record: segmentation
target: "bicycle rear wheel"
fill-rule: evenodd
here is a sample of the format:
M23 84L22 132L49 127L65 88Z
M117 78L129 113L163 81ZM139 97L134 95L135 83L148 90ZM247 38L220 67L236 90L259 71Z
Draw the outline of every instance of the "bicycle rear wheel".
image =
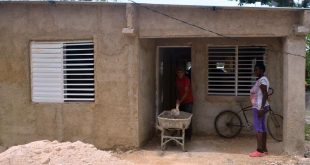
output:
M267 127L269 135L275 140L280 142L281 141L283 140L283 117L281 115L275 114L273 112L269 113L269 114L267 118Z
M232 138L238 135L240 132L242 128L242 123L240 117L234 112L229 110L221 112L218 116L217 114L217 116L214 123L217 134L222 137L227 138Z

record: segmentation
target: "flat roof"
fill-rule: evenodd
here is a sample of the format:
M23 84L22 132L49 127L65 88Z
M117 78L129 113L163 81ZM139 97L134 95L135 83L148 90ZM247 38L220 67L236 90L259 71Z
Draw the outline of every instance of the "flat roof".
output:
M151 7L151 6L156 7L167 7L172 6L170 7L190 8L202 8L214 10L220 9L237 10L256 10L285 11L300 11L309 10L310 12L310 8L306 8L286 7L255 7L235 6L214 6L194 5L188 5L168 4L158 4L138 3L141 5ZM117 3L113 2L84 2L78 1L80 2L58 1L48 0L46 1L0 1L0 4L48 4L55 5L60 4L60 5L64 4L69 5L69 4L76 5L118 5L122 6L128 4L121 2Z

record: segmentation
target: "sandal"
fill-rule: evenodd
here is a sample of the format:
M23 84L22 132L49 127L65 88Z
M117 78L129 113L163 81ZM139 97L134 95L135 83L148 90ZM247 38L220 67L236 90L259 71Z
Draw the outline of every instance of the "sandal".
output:
M249 154L250 157L260 157L264 156L264 153L262 153L258 151L255 151Z

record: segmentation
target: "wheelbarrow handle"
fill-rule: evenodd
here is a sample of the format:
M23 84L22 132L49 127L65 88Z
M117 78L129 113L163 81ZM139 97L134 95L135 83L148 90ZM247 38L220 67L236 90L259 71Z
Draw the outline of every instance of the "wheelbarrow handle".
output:
M158 129L162 131L163 131L163 128L157 124L156 127Z

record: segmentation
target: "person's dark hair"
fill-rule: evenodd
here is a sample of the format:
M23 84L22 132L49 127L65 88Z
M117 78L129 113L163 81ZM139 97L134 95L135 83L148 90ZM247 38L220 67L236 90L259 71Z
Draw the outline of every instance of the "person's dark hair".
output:
M265 71L265 65L262 63L256 63L255 67L257 67L263 71L264 73Z

